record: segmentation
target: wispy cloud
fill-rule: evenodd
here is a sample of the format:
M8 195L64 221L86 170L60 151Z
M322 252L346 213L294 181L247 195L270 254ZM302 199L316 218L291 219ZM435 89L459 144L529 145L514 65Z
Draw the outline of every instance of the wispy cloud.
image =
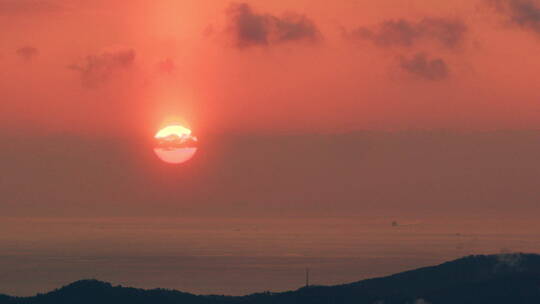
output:
M24 14L33 13L39 13L57 11L61 9L62 5L58 1L52 0L0 0L0 15Z
M80 73L83 85L90 87L94 87L99 85L110 79L114 72L118 70L126 69L132 66L135 60L136 54L133 49L116 49L118 50L106 51L100 54L95 54L87 56L81 63L71 65L69 68Z
M29 61L39 54L39 50L35 47L31 46L25 46L16 50L16 54L26 61Z

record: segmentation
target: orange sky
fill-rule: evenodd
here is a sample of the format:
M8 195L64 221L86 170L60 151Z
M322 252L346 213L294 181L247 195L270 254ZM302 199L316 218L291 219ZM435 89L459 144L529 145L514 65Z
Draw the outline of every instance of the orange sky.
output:
M423 0L395 1L248 1L244 3L249 11L240 17L265 22L270 41L240 46L239 3L220 1L93 1L90 5L87 1L24 0L20 1L2 0L0 4L0 26L4 29L0 49L0 90L2 97L1 125L15 132L58 132L102 134L153 134L157 128L170 120L180 120L203 133L248 132L328 132L367 129L383 130L428 129L490 130L495 129L537 129L540 113L537 101L540 93L534 86L540 60L535 55L540 48L540 34L533 21L522 25L513 19L519 13L510 1L494 1L505 7L497 9L488 1L433 1ZM464 27L454 45L442 44L440 20ZM317 34L303 33L288 40L278 40L287 26L307 26L298 20L306 20ZM381 28L384 22L404 21L411 28L392 33ZM124 65L114 61L127 52L133 56ZM445 67L441 70L429 65L438 59ZM407 35L413 35L409 44L398 42ZM368 30L373 36L361 36L359 29ZM31 49L26 56L16 50ZM391 39L386 44L379 39ZM279 21L285 27L278 29Z
M540 92L536 87L540 61L540 20L525 9L540 12L540 2L525 0L432 1L428 0L329 1L325 0L267 1L122 1L0 0L0 108L0 126L4 203L13 214L91 213L98 215L123 213L127 201L141 208L129 209L135 213L180 214L191 208L213 206L216 214L294 210L303 213L305 208L322 213L353 210L392 210L405 204L427 213L436 200L433 210L452 210L458 213L464 207L488 213L506 206L509 199L521 202L520 211L533 209L538 199L534 189L539 176L537 134L540 122ZM194 160L178 171L160 166L152 152L152 137L159 128L174 120L192 129L202 146ZM353 131L397 132L393 135ZM162 204L158 211L148 201ZM518 130L523 133L506 133L499 130Z

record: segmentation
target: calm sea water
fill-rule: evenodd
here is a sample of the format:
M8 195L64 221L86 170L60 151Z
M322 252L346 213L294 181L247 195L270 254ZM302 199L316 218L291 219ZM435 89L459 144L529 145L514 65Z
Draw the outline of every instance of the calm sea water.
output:
M304 285L306 267L310 269L310 281L314 284L340 284L435 264L466 255L507 251L540 252L540 231L534 221L499 219L482 220L358 218L336 219L208 219L179 218L155 219L131 218L89 219L69 219L3 218L0 222L0 293L15 295L29 295L50 290L83 278L94 278L128 286L147 288L172 288L193 293L237 295L266 290L277 291L294 289ZM396 219L397 227L391 224Z

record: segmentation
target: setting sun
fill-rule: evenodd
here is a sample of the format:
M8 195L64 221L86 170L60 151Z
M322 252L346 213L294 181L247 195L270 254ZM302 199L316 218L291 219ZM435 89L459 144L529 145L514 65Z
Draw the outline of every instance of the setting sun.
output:
M156 132L154 137L157 141L154 151L159 158L166 163L175 164L181 164L191 159L197 151L197 147L195 145L197 141L197 138L191 135L191 130L180 125L170 125Z

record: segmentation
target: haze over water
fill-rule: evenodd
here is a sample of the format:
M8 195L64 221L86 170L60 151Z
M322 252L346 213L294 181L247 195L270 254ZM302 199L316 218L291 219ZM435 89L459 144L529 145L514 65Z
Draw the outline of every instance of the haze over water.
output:
M510 251L539 252L540 248L538 224L534 221L499 219L436 219L358 218L265 219L159 218L63 219L23 218L3 218L0 222L0 292L15 295L29 295L50 290L83 278L94 278L128 286L147 288L170 288L201 294L227 294L238 295L267 290L276 291L295 289L304 285L305 268L310 267L311 284L339 284L435 264L470 254ZM398 224L397 228L392 226L394 219Z

